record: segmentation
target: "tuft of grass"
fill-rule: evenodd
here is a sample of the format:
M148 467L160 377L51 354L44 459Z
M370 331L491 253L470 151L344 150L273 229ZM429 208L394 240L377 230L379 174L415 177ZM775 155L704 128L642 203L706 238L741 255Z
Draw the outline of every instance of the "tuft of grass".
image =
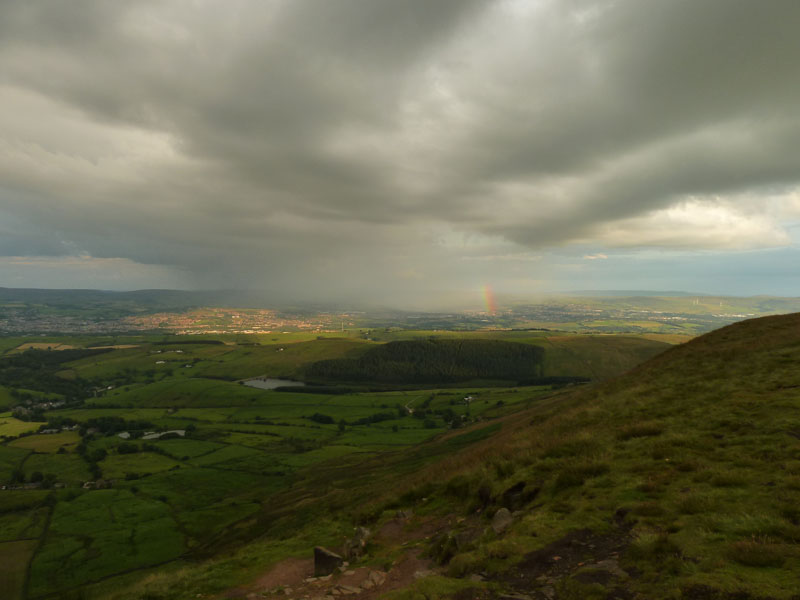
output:
M625 427L618 432L616 438L621 441L624 441L636 438L652 437L660 435L664 430L662 423L652 422L645 422L643 423L636 423Z
M743 487L747 485L747 479L742 474L732 471L723 471L715 474L710 478L709 483L715 487Z
M636 515L647 517L657 517L665 515L666 511L660 503L652 501L645 501L647 502L642 502L633 507L631 512Z
M730 559L742 565L746 566L763 568L770 567L781 567L789 556L789 553L785 545L771 543L763 539L754 537L749 540L737 541L729 545L727 554Z
M677 503L678 512L682 514L693 515L712 512L717 508L718 503L712 498L706 494L692 493L680 499Z
M569 488L581 486L588 479L600 476L609 472L610 468L607 464L598 462L591 462L589 463L580 463L567 466L560 471L553 485L553 493L557 493Z

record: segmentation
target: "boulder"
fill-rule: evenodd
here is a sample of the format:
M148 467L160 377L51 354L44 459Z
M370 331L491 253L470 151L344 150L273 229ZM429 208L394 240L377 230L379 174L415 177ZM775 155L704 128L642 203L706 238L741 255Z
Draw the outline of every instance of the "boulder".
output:
M329 575L333 573L344 563L344 559L337 554L322 547L318 546L314 548L314 576L317 577Z
M495 514L492 520L491 526L495 533L499 534L506 530L511 525L513 518L510 512L507 508L500 508Z
M351 539L347 541L345 553L349 560L358 560L363 555L367 542L371 535L371 533L369 529L362 527L356 527L355 534Z

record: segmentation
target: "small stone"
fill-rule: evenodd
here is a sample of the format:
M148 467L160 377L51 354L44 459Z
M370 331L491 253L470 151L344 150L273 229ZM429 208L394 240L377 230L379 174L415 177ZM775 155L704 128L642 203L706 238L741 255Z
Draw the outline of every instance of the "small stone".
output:
M370 589L374 587L375 587L375 585L371 580L367 579L360 584L362 588L366 589Z
M590 566L596 569L603 570L620 579L626 580L630 578L630 576L627 572L620 568L617 560L613 559L607 559Z
M360 593L362 590L357 587L346 585L339 585L338 588L343 595L352 595Z
M427 577L428 577L434 574L434 572L430 570L418 570L412 575L416 579L421 579Z
M368 578L373 583L377 586L382 584L385 580L386 575L382 572L378 571L370 571Z
M495 533L499 534L506 530L511 525L513 518L511 514L507 508L500 508L495 514L492 520L491 526Z
M473 582L480 582L484 581L484 577L478 574L474 574L470 575L469 580Z
M350 576L355 574L355 571L353 570L345 570L343 575Z

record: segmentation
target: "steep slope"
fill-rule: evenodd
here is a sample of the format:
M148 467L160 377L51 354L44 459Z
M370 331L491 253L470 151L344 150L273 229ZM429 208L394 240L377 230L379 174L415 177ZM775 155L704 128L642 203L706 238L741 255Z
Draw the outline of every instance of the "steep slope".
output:
M490 516L503 507L517 512L510 528L500 536L490 529L469 542L459 543L459 531L453 529L434 549L450 577L477 574L533 597L584 598L626 597L667 598L788 598L800 592L800 415L800 314L758 319L726 327L668 351L619 379L563 399L557 407L537 407L489 441L435 467L418 480L420 486L449 478L449 482L425 493L426 497Z

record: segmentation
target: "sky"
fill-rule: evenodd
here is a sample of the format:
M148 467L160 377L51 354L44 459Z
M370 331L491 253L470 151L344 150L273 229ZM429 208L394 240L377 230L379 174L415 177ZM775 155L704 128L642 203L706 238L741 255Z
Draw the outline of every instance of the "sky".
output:
M132 289L261 289L312 301L355 299L401 306L479 295L486 284L500 294L528 295L576 289L682 290L718 294L800 295L800 3L795 0L490 0L287 0L0 1L0 287Z

